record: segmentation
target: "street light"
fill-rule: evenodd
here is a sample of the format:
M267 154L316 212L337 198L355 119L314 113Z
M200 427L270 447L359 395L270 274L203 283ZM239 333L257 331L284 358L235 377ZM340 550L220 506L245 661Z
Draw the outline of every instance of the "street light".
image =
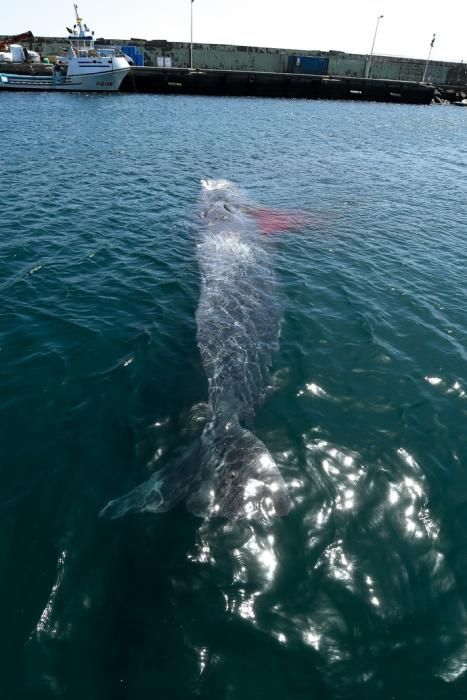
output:
M427 60L425 66L422 79L422 82L425 82L426 75L431 55L432 50L435 42L436 36L436 34L434 33L430 44L430 48Z
M380 15L377 19L372 45L365 73L365 78L369 77L372 60L375 43L379 24L380 20L384 17L384 15Z
M190 34L190 69L193 69L193 6L194 0L190 0L191 13Z

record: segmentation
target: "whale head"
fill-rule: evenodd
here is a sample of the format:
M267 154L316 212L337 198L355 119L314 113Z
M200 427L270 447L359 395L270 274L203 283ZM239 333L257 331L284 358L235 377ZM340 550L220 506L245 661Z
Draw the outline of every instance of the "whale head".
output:
M222 179L217 180L211 179L201 180L202 190L202 199L200 213L204 222L209 224L230 221L238 217L243 217L245 210L245 202L240 190L232 182Z

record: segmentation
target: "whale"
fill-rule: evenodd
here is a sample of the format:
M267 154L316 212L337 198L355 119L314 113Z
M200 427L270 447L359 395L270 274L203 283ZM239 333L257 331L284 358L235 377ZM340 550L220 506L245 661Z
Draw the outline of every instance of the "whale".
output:
M274 355L278 349L282 306L274 264L274 247L269 237L263 234L254 213L255 209L239 188L229 180L202 180L196 246L196 254L201 280L200 292L196 315L197 343L207 381L208 396L206 421L200 436L193 445L128 493L110 501L100 512L101 517L118 518L128 513L164 513L183 501L188 512L205 519L220 517L235 520L242 518L264 520L288 514L291 506L287 486L274 459L265 444L252 432L255 410L264 395Z

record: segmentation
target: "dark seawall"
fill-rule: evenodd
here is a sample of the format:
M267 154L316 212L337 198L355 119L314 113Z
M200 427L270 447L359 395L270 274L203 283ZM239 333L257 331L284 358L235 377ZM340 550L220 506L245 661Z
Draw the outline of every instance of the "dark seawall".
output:
M209 95L275 97L289 98L362 100L417 104L430 104L433 98L435 89L433 85L406 81L379 80L350 77L333 77L317 75L221 70L192 70L184 68L168 68L134 67L122 83L121 90L125 92L134 92L168 94L196 94Z

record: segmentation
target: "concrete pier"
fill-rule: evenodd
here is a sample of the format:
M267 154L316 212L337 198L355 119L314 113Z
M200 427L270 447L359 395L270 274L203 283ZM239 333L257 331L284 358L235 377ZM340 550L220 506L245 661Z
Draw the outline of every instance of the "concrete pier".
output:
M188 94L322 99L360 100L417 104L430 104L433 98L435 89L433 85L409 81L379 80L343 76L337 77L291 73L281 73L225 70L192 70L185 68L134 67L124 80L120 89L125 92L133 92L167 94Z

